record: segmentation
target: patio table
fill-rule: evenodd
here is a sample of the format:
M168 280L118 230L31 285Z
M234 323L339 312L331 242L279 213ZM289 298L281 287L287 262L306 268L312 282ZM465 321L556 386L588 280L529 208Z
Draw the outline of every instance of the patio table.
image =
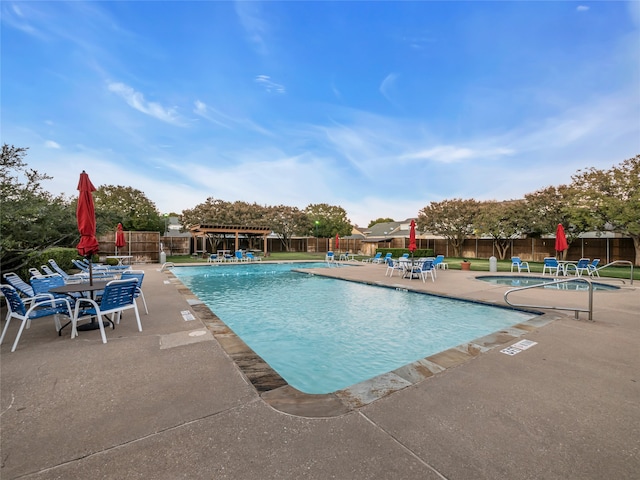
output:
M87 282L79 283L72 283L61 286L51 288L48 292L53 293L66 294L70 295L74 293L83 293L81 294L89 293L92 299L95 292L98 291L104 290L108 282L106 281L95 281L91 284ZM98 323L93 316L90 322L77 326L77 330L84 331L99 329L100 328ZM61 327L60 331L69 324L68 323ZM108 320L106 320L107 323L112 323ZM105 321L103 321L103 326L105 325Z

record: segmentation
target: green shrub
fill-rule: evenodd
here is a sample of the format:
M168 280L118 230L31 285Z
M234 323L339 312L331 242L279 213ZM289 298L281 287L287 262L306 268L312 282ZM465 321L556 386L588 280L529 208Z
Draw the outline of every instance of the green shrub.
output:
M376 253L381 252L383 257L390 252L393 258L398 258L407 252L411 257L411 252L406 248L377 248ZM423 257L435 257L434 249L429 248L427 249L419 249L415 250L413 256L418 258Z

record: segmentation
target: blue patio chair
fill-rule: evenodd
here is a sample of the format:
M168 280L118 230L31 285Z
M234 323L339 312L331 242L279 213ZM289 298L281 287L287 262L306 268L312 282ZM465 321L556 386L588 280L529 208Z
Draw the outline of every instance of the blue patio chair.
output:
M327 263L332 262L335 260L335 256L333 251L329 251L326 253L325 260Z
M555 257L545 257L543 260L544 265L543 266L543 270L542 275L544 276L547 270L548 270L550 274L559 275L561 270L562 270L558 261Z
M240 250L236 251L235 252L235 257L234 261L241 262L247 261L246 260L246 258L244 256L242 251Z
M65 284L63 277L58 274L54 274L52 275L48 275L36 277L35 276L30 279L30 283L35 295L48 294L57 299L65 299L69 300L72 307L75 303L75 300L81 296L79 293L66 295L67 294L58 293L50 294L49 289L56 287L64 286Z
M6 299L7 307L7 311L6 322L0 338L0 345L2 342L7 332L11 319L15 318L22 321L11 349L11 353L15 351L20 338L25 327L29 328L31 321L37 319L52 316L54 317L54 324L58 333L61 328L59 315L64 315L70 318L72 317L72 310L68 299L54 299L52 295L40 295L33 297L33 301L26 305L16 289L10 285L0 285L0 291Z
M391 253L387 253L383 259L383 263L387 264L390 259L392 259L392 255Z
M111 321L112 329L115 328L114 322L120 324L120 318L123 311L131 309L134 310L139 331L142 331L142 327L135 297L138 281L132 277L131 279L110 281L106 286L99 304L91 298L82 298L77 300L72 321L72 330L71 337L73 338L78 335L77 328L77 321L82 318L91 317L97 317L97 322L99 326L102 340L103 343L107 343L107 340L102 319L102 315L111 315Z
M136 299L141 297L145 310L145 312L148 316L148 310L146 302L144 295L142 291L142 285L144 277L144 271L140 270L130 270L122 273L120 279L123 280L133 278L137 279L136 293L135 295Z
M587 273L589 276L590 274L589 269L590 259L588 258L580 258L576 265L576 275L580 277L583 273Z
M392 277L394 272L398 270L399 274L403 274L404 272L404 267L402 264L402 262L396 261L390 258L387 262L387 267L385 273L386 277L388 273L390 277Z
M430 275L433 282L435 282L435 265L433 260L426 260L418 267L413 267L413 274L418 273L421 279L425 283L427 275Z
M519 258L521 257L513 256L515 257L511 257L512 262L511 267L511 272L513 272L514 267L517 267L518 273L519 273L526 268L527 272L531 273L530 272L529 266L528 262L524 262Z
M210 254L207 260L208 263L212 263L216 262L217 263L221 261L217 254Z

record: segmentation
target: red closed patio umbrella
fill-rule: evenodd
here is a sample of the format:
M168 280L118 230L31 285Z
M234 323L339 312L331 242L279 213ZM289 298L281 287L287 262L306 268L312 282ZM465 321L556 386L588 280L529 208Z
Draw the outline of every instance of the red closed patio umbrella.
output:
M337 252L339 248L339 238L338 234L336 234L335 241L335 248Z
M561 223L558 223L556 231L555 248L556 252L560 252L563 259L563 252L568 249L568 244L565 233L564 229Z
M92 192L96 190L91 182L87 173L84 171L81 172L78 186L79 194L76 213L78 228L81 237L77 249L78 253L89 260L90 285L92 285L92 277L91 256L99 251L99 244L96 237L96 227L95 210Z
M118 223L116 231L115 243L116 251L116 255L118 255L118 250L119 248L123 248L126 244L126 242L122 224Z
M409 241L409 245L408 247L412 255L412 259L413 259L413 255L416 249L417 249L416 240L416 231L415 233L416 225L415 220L412 219L410 225Z

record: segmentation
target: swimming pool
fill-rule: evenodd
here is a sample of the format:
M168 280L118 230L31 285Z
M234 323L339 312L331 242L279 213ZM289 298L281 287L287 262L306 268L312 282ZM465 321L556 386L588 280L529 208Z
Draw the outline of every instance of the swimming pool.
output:
M525 321L536 315L503 308L339 280L296 272L291 269L325 267L325 263L256 264L227 266L177 267L171 271L248 345L292 386L305 393L330 393L374 377L428 356Z
M584 291L588 291L588 284L584 282L567 282L556 284L552 284L558 277L535 277L513 276L479 276L475 279L498 285L503 285L515 287L521 287L551 283L543 286L546 289ZM594 290L619 290L620 287L593 282L592 281ZM564 277L559 278L564 280Z

